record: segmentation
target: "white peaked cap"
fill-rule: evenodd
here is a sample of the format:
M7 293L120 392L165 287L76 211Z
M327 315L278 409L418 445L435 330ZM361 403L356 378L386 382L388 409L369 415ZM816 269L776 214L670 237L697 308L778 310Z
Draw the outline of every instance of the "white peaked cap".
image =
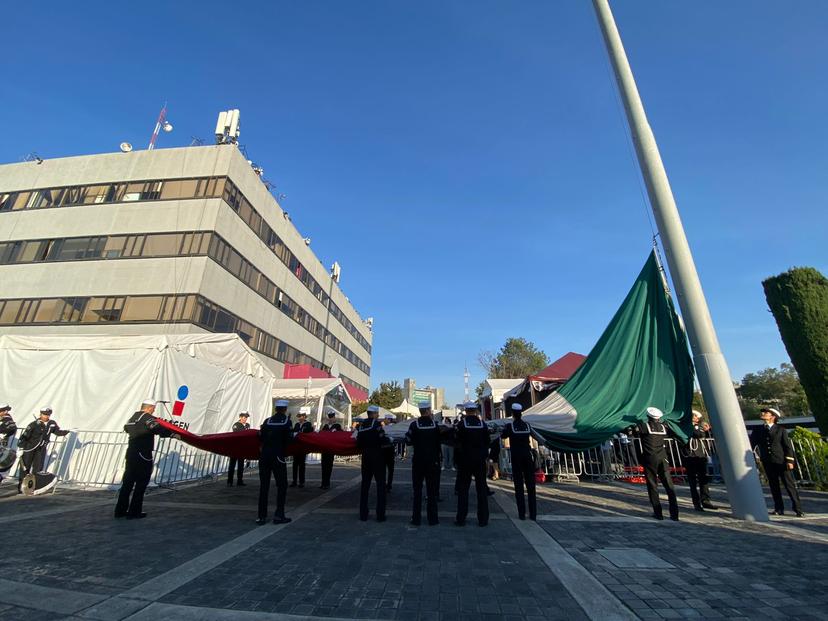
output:
M308 406L301 406L299 410L299 415L309 415L312 409Z
M775 415L781 419L782 415L780 411L774 408L763 408L764 411L767 411Z
M692 410L692 415L695 416L703 416L701 412L697 410L693 409L695 410Z
M0 402L0 410L12 409L11 408L11 406L7 403Z
M250 416L249 412L245 410L239 413L240 418L241 416L245 416L249 417Z
M646 410L647 414L649 417L657 420L663 417L663 412L659 409L655 407L648 407Z
M375 405L370 405L367 407L367 411L370 412L379 412L379 406Z
M43 413L52 413L53 409L49 406L44 406L40 408L40 412Z
M466 410L472 409L473 410L479 409L479 406L477 402L470 401L463 404L463 408Z
M521 404L519 403L514 403L510 406L512 411L522 412L523 408Z
M157 403L157 401L153 399L146 399L142 402L141 406L155 406Z
M427 409L431 407L431 405L430 401L420 401L418 404L418 409Z

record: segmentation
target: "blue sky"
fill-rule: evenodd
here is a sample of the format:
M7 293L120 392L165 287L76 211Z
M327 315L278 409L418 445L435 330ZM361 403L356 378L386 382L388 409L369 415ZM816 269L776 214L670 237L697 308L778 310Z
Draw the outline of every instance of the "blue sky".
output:
M510 336L526 336L554 358L570 350L587 353L615 311L646 258L652 240L644 192L590 2L584 0L423 2L123 3L15 3L4 12L4 138L0 143L0 162L14 162L33 151L45 158L112 151L124 140L144 149L164 100L176 131L161 137L159 147L187 145L193 135L209 140L218 110L239 107L242 112L242 144L287 198L283 204L324 263L341 262L343 288L363 317L375 316L373 383L407 377L446 388L450 402L461 399L463 366L468 363L474 386L484 376L475 359L481 350L495 350ZM760 280L796 265L810 265L828 274L826 182L828 166L827 2L659 2L613 2L618 24L679 205L723 349L734 377L788 360L764 298Z

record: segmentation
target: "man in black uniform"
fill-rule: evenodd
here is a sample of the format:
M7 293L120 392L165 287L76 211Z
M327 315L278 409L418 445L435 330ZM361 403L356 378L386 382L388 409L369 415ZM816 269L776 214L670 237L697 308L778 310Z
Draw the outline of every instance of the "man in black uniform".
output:
M40 409L39 418L28 425L22 434L18 443L18 451L23 453L20 459L23 469L19 480L18 493L22 493L22 486L23 478L31 472L36 474L42 471L45 463L46 451L51 435L64 436L68 434L70 430L61 430L57 422L51 419L52 411L51 407L44 407Z
M244 459L231 457L229 461L228 476L227 485L232 487L234 470L237 469L237 486L243 486L247 485L243 481ZM249 413L244 411L239 414L239 420L232 425L231 432L238 432L245 431L250 429L250 425L248 421L249 417Z
M128 434L129 438L126 454L125 467L122 483L114 513L115 518L139 519L147 516L142 510L143 498L153 470L154 436L176 437L173 433L160 426L157 418L153 416L156 406L156 400L146 400L142 403L141 410L133 414L124 426L124 431Z
M472 401L464 405L465 413L455 430L458 469L457 480L458 504L455 525L464 526L468 510L469 489L472 477L474 477L477 500L477 514L479 526L487 526L489 518L487 476L487 458L489 446L489 437L488 428L478 415L478 405Z
M293 455L292 478L292 482L289 487L297 487L297 480L299 488L303 488L305 483L306 459L308 454L302 453ZM310 433L314 431L313 424L306 420L310 409L306 406L301 407L297 416L298 422L294 425L293 432L295 436L301 433Z
M792 502L792 509L797 517L804 517L797 488L792 474L795 464L795 458L792 446L786 429L777 424L781 415L779 411L773 408L763 408L760 417L766 424L753 430L750 439L752 445L759 448L760 459L766 474L774 503L773 515L784 515L784 505L781 493L780 480L784 486Z
M427 497L427 517L429 525L438 525L438 505L441 451L440 428L433 419L430 401L421 401L418 406L420 417L411 423L406 434L406 444L413 447L412 466L413 500L411 524L417 526L421 525L422 491L423 484L425 480Z
M526 510L524 494L524 484L528 493L529 516L531 520L537 520L536 496L535 463L531 450L530 441L532 430L529 424L522 420L522 405L514 402L511 407L513 420L507 423L501 433L501 438L509 441L512 470L512 474L519 519L526 520Z
M693 409L692 414L693 428L684 451L684 460L694 508L701 512L707 509L713 510L718 508L711 501L709 493L708 456L707 448L704 440L710 437L710 425L702 420L702 413Z
M369 513L368 506L368 497L372 479L376 481L377 489L377 503L376 507L377 521L383 523L386 519L385 512L386 498L384 448L389 442L377 418L380 410L377 405L369 405L367 411L368 418L360 424L355 433L356 442L361 454L361 479L359 517L361 521L367 521Z
M334 453L322 453L321 458L321 484L320 489L326 490L330 489L330 485L334 459ZM336 420L336 411L329 411L327 415L329 421L319 430L322 432L329 432L342 431L342 427Z
M17 427L11 415L11 406L8 404L0 404L0 482L2 482L6 473L13 465L16 459L16 453L8 447L10 440L17 432Z
M388 442L383 444L383 455L386 471L386 490L388 494L392 491L392 486L394 473L396 454L396 446L389 440ZM388 415L382 421L383 428L384 427L395 422L394 418Z
M291 419L287 414L288 400L278 400L275 404L275 414L263 422L259 431L260 448L259 469L260 485L258 507L258 516L256 523L260 525L265 524L267 520L268 498L271 474L275 478L277 489L277 507L273 520L273 524L280 524L289 523L292 519L285 516L285 506L287 486L287 470L286 463L287 447L293 437Z
M660 480L668 496L670 519L675 521L679 519L678 506L674 486L669 471L665 443L668 434L667 427L660 421L664 414L657 408L648 406L647 411L648 420L644 422L640 422L633 428L633 432L641 441L641 465L643 466L648 494L654 513L654 519L663 520L663 514L658 491L658 481Z

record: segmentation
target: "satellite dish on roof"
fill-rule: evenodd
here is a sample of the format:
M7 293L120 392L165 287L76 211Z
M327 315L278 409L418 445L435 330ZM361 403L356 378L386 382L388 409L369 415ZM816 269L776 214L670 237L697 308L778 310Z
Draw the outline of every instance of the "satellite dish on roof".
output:
M163 131L168 133L172 131L173 130L173 126L170 122L165 122L162 127Z
M120 143L120 150L125 153L131 152L133 148L131 144L127 142L124 142Z

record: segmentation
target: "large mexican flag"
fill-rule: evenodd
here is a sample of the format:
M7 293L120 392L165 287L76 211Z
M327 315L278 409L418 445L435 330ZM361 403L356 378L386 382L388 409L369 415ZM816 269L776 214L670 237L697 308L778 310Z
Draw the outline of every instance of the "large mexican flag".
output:
M618 432L638 421L646 419L646 407L655 406L665 413L664 420L679 437L686 440L691 424L691 409L694 381L694 370L685 334L668 293L654 252L652 252L623 303L583 364L564 386L525 412L524 417L544 438L549 446L557 450L578 451L597 446Z

